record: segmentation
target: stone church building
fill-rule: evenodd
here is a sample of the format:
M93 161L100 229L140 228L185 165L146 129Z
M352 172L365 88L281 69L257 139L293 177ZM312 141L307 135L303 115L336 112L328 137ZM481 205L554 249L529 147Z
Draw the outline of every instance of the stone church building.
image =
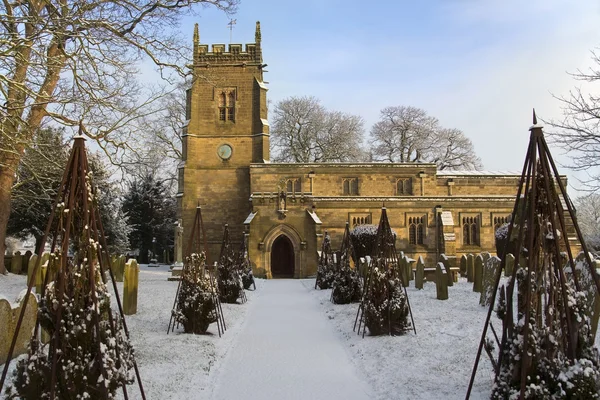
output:
M193 42L193 84L187 93L186 126L183 133L183 158L178 170L178 213L183 225L184 249L193 223L196 207L200 205L209 248L209 261L215 261L218 256L225 223L229 225L230 235L239 244L245 236L255 276L304 278L316 274L318 254L326 231L331 235L333 248L339 248L346 222L352 227L363 224L378 224L383 204L386 208L392 228L397 234L397 249L414 258L422 255L427 263L433 264L440 253L459 256L466 253L495 252L494 232L511 214L520 175L513 173L470 171L438 171L435 164L423 163L271 163L269 153L269 123L267 117L267 86L263 79L265 65L262 56L260 26L257 22L254 44L201 45L196 25Z

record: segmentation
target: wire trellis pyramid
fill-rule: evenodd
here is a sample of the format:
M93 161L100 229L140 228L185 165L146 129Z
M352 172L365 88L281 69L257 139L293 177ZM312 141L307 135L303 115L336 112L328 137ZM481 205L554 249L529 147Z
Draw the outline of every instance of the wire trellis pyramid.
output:
M374 273L377 268L386 272L391 280L397 278L402 282L401 275L399 268L399 261L395 245L395 236L390 226L385 205L382 210L376 237L375 249L370 261L364 284L363 295L356 316L353 330L360 334L364 337L366 332L366 322L365 309L367 302L373 291ZM412 312L406 288L403 282L402 285L414 333L416 334L416 329ZM387 331L389 335L393 335L392 319L388 318L389 325ZM386 291L390 294L394 291L389 286ZM387 302L391 302L391 297ZM390 281L388 279L388 287Z
M196 211L190 235L184 256L184 265L182 271L182 278L178 281L178 285L173 305L170 319L167 331L167 334L174 331L174 329L179 327L179 323L176 319L176 316L180 310L178 302L183 281L192 271L193 254L197 255L204 254L205 260L205 266L204 270L200 271L201 279L207 279L217 321L217 325L219 337L226 331L226 326L221 305L215 273L210 267L206 233L203 223L201 208L198 204ZM200 277L196 277L190 281L197 282Z
M568 196L544 137L542 126L538 124L534 110L529 143L510 224L504 254L507 254L511 241L515 250L513 271L506 284L499 289L502 271L506 268L506 255L502 260L495 277L495 284L465 399L470 398L482 351L486 351L491 360L495 373L495 390L499 390L499 382L508 379L514 394L518 393L520 399L525 399L527 390L541 378L541 386L548 384L539 368L541 360L565 360L570 363L583 356L582 352L591 345L581 334L588 329L585 318L581 318L581 309L577 299L582 290L590 291L597 296L600 291L600 282L577 222L574 208ZM583 251L579 258L586 267L577 268L569 237L573 232ZM495 307L502 322L502 328L499 336L490 319ZM493 355L494 343L499 349L497 357ZM567 225L569 218L573 225L573 230ZM493 336L488 338L488 327ZM499 303L495 302L499 292Z
M51 360L50 377L44 379L44 387L39 388L40 393L47 393L50 400L54 399L58 394L63 398L68 395L83 395L83 393L72 393L74 384L57 376L74 370L67 355L74 353L70 343L79 325L67 325L80 323L84 309L65 309L65 305L78 304L88 310L92 328L79 338L90 342L95 348L89 365L95 365L90 370L99 375L98 381L109 382L107 355L100 338L107 334L98 296L107 284L106 270L110 276L119 313L116 321L109 306L107 314L108 328L113 338L120 336L121 326L128 342L129 334L115 278L107 262L110 258L96 199L96 190L87 157L84 137L78 136L75 140L40 247L38 254L42 252L48 238L52 237L51 254L40 295L41 306L37 316L30 352L47 348L46 360ZM31 276L0 381L0 394L3 389L31 291L41 266L41 257L38 257ZM40 342L42 311L45 307L48 312L46 318L50 317L53 329L47 345ZM108 385L90 382L87 389L98 398L109 398ZM145 395L137 364L134 358L129 360L133 366L142 399ZM46 294L51 297L54 307L45 306ZM126 384L123 380L121 384L124 398L128 399ZM121 360L125 355L119 353L119 346L115 346L116 357ZM79 347L79 356L86 350ZM85 279L76 281L78 276ZM118 368L128 368L121 364Z

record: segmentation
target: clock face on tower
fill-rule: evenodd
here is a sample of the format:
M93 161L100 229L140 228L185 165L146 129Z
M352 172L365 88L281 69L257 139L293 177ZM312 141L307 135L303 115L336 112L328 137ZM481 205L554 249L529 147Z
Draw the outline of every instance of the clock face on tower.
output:
M223 144L218 148L217 152L218 156L223 160L227 160L231 157L232 153L232 147L227 144Z

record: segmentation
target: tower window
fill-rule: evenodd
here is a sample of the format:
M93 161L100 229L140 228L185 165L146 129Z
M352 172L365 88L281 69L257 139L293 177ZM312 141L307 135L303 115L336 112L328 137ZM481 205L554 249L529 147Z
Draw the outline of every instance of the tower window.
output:
M221 91L218 96L219 102L219 121L230 121L235 122L235 110L236 96L235 89L227 89Z

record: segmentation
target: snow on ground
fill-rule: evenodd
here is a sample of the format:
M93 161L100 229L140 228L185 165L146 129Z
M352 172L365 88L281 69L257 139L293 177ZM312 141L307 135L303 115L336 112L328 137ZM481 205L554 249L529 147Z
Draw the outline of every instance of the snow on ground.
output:
M293 390L298 398L318 398L311 394L313 389L322 387L318 372L335 376L352 376L370 386L374 399L461 399L465 396L487 309L478 305L479 294L472 292L472 285L463 278L449 290L449 299L445 301L436 300L435 283L426 283L424 290L407 289L415 320L417 335L411 332L395 337L383 336L362 338L352 331L358 304L335 305L330 302L330 290L314 290L314 279L287 281L292 287L285 289L286 281L266 281L257 280L258 291L248 293L248 304L223 305L228 331L219 339L215 324L210 326L208 335L189 335L176 331L167 335L166 331L178 283L166 281L170 274L168 267L152 268L141 265L137 314L126 317L148 399L178 399L205 400L217 398L260 398L259 393ZM493 378L491 364L483 353L472 399L489 398ZM0 296L12 301L26 286L26 276L0 276ZM308 352L303 349L308 345L324 355L334 353L339 365L318 371L320 366L330 365L326 359L307 360ZM131 399L140 399L136 384L127 388ZM236 397L226 397L230 388L235 388ZM279 364L285 357L289 357L289 364L283 367ZM268 311L269 302L278 307L276 311ZM298 368L312 363L319 365L308 369ZM284 333L287 329L304 331L293 334ZM251 320L267 322L252 327ZM328 395L331 400L348 396ZM500 322L494 317L496 329L500 329ZM263 339L274 340L270 347ZM269 398L293 398L288 395Z
M357 374L344 348L322 312L317 301L308 296L301 282L297 280L287 279L283 280L270 280L264 283L261 294L251 306L239 339L227 356L216 376L217 383L214 398L219 400L242 399L252 400L273 399L300 400L308 399L319 400L339 399L352 400L365 400L373 398L371 390Z
M314 279L302 281L308 292L319 301L322 309L335 328L339 337L357 368L365 377L375 392L377 399L464 399L466 393L486 314L487 308L479 306L479 294L472 291L472 284L466 282L465 277L449 289L449 300L441 301L436 299L435 283L426 282L422 291L411 287L407 288L408 295L416 325L417 335L411 331L402 336L368 336L368 331L364 338L352 331L359 304L337 305L330 302L330 290L314 290ZM471 399L489 398L493 377L493 371L487 355L483 353Z

